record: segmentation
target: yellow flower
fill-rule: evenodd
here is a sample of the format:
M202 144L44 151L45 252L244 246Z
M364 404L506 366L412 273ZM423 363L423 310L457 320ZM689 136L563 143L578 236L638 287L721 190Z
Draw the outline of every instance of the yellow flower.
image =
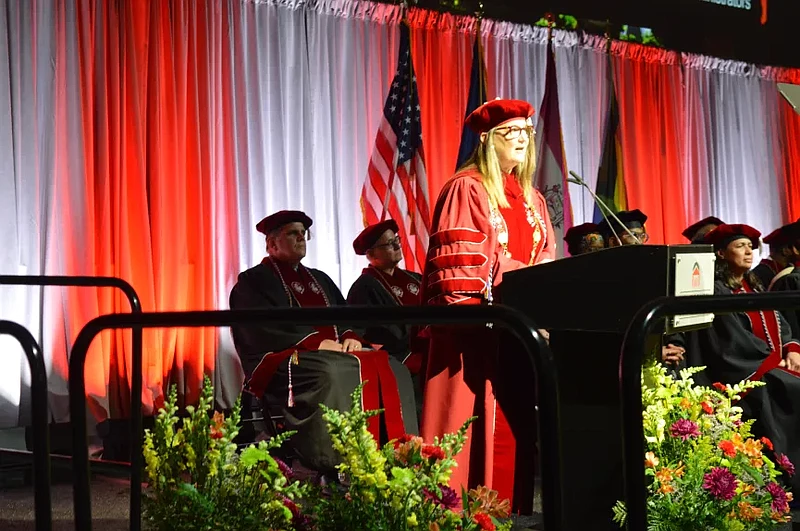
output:
M407 517L407 524L411 527L416 527L418 524L417 518L415 513L412 513L411 515Z

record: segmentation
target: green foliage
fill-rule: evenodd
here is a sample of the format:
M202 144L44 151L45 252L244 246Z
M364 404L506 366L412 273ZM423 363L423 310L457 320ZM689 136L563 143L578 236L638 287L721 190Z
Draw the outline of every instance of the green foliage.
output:
M695 385L692 376L705 368L691 368L682 370L678 379L673 379L660 364L653 363L644 368L642 377L643 421L646 446L645 463L648 480L648 526L649 530L670 529L719 530L723 531L770 530L788 521L791 496L777 481L781 473L764 451L772 451L772 443L768 438L754 439L751 432L753 421L742 422L742 409L734 405L745 393L763 384L759 382L743 382L732 386L715 383L712 388ZM621 501L612 508L614 521L623 527L627 518L626 507ZM789 473L793 473L793 467L786 457L775 453L777 460Z
M576 17L570 15L560 14L555 16L548 14L534 23L535 26L547 27L551 26L555 29L576 30L578 26L578 21Z
M154 428L145 433L144 455L149 484L144 498L145 522L148 528L161 531L218 530L273 530L294 529L296 507L292 501L303 495L306 489L298 483L289 481L276 460L271 457L268 451L281 445L292 434L288 433L269 441L249 446L238 456L233 441L237 434L240 417L240 404L238 400L231 415L226 418L219 412L209 415L213 401L213 389L207 377L197 407L186 407L188 415L181 423L177 416L177 391L172 387L166 405L159 411Z
M442 531L494 529L509 530L511 522L499 522L509 516L510 506L508 500L498 500L496 492L485 488L474 489L462 495L462 500L448 485L455 462L454 458L464 446L468 427L474 418L468 420L456 434L447 434L427 445L420 437L406 435L398 440L392 441L380 449L366 427L368 418L378 412L364 412L361 406L361 386L353 392L352 409L348 412L340 412L323 407L325 420L335 448L342 457L342 463L337 467L345 479L346 488L335 488L318 492L314 501L315 529L319 531L337 531L343 529L368 529L378 531L435 530Z

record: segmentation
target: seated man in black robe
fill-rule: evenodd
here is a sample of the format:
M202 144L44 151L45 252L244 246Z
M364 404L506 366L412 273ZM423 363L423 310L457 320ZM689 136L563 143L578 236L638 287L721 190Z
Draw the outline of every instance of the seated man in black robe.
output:
M593 223L584 223L579 225L570 227L567 231L563 239L567 244L567 250L570 256L576 256L605 249L605 241L599 226Z
M709 216L698 221L687 227L681 234L692 244L702 244L707 233L724 223L718 218L713 216Z
M791 262L774 276L771 282L767 287L769 291L800 291L800 250L800 221L783 226L763 240L770 239L773 243L777 240L787 249L796 253ZM795 337L800 337L800 310L790 310L781 311L790 325Z
M614 247L628 245L634 245L645 244L649 240L649 236L646 231L645 224L647 216L639 210L635 209L630 211L620 211L616 215L622 225L610 216L598 224L599 229L605 240L607 247Z
M361 275L350 288L347 299L348 304L380 306L420 306L421 275L402 269L398 265L403 258L398 225L394 220L387 220L365 228L353 242L353 248L357 255L366 256L369 261L369 266L363 270ZM425 359L425 346L422 339L417 339L417 327L384 323L378 323L367 327L364 336L370 343L378 345L407 366L412 374L416 376L420 375ZM414 380L417 406L421 408L421 376Z
M341 324L335 326L275 325L266 322L257 326L232 326L234 342L246 376L246 390L263 399L263 403L280 407L287 430L298 430L288 442L305 466L323 472L332 472L340 458L333 448L319 407L320 403L337 410L349 410L351 404L350 393L364 380L363 405L366 410L385 408L384 414L370 419L369 430L378 441L382 429L391 440L407 433L417 434L418 430L412 383L407 369L384 351L368 350L369 344L353 327ZM261 220L256 228L265 235L268 255L260 264L241 273L230 295L231 309L332 306L346 304L343 296L332 280L320 270L307 268L300 263L306 254L306 238L313 221L301 211L282 211Z
M769 244L769 256L762 259L752 272L759 280L763 286L764 290L768 290L775 277L783 270L793 265L800 256L800 249L796 231L796 222L781 226L763 238L764 243Z

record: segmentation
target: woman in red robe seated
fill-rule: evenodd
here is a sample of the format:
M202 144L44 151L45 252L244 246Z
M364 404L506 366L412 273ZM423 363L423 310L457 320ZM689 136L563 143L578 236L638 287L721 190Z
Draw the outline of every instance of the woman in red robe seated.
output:
M530 118L534 112L532 106L525 101L496 99L481 106L467 117L466 124L480 135L480 142L470 159L444 186L436 203L423 283L423 305L490 304L505 272L551 260L555 257L555 237L544 198L532 185L535 163L535 149ZM520 367L500 367L498 363L501 338L505 349L507 341L497 329L485 327L436 327L432 328L423 407L422 436L428 440L456 430L472 415L478 416L453 474L451 485L471 488L481 484L497 490L502 498L513 498L515 509L530 512L533 496L535 425L532 403L522 404L515 400L518 382L512 382ZM530 397L529 378L525 384Z

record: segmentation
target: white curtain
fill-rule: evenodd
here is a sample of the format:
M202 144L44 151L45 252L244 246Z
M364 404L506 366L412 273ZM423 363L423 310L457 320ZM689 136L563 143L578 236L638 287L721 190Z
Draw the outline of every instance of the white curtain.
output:
M15 275L37 275L45 273L48 254L58 236L54 215L57 200L52 187L55 156L55 107L56 11L53 2L42 2L35 11L26 3L13 0L0 0L0 124L0 190L0 223L4 228L0 256L0 273ZM29 419L30 407L28 365L17 342L8 336L0 336L0 427L14 426ZM39 343L43 344L42 331L51 322L48 315L42 315L44 293L42 289L22 286L0 286L0 318L17 322L30 330Z
M774 80L764 77L755 65L691 54L683 54L685 95L688 103L687 122L687 140L699 142L685 150L696 159L690 159L692 196L702 214L713 214L730 223L744 223L754 226L765 234L784 224L786 209L782 195L782 183L777 165L781 156L774 150L779 149L778 95Z

